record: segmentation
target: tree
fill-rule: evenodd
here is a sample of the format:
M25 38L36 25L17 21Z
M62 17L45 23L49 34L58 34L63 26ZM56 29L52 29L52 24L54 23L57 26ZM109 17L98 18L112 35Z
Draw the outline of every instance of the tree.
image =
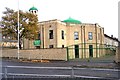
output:
M29 39L36 39L38 35L37 30L38 32L38 20L37 16L33 14L28 12L24 12L21 10L19 10L19 24L20 22L19 27L19 32L20 30L19 37L20 40L19 43L20 41L19 46L21 50L21 40L24 38L22 37ZM4 16L2 16L1 24L4 25L3 34L6 35L13 35L13 36L17 41L18 37L18 20L17 11L12 10L14 9L6 8L6 11L3 12Z

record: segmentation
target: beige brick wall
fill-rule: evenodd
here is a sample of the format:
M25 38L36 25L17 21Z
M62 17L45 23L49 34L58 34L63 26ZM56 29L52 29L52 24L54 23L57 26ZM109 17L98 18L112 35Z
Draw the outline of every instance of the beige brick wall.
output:
M41 48L43 48L43 41L44 43L44 48L49 48L49 45L53 45L56 49L57 45L57 36L56 38L57 34L57 25L56 20L54 21L47 21L42 23L44 24L40 24L39 27L41 35L41 39L40 37L41 41ZM53 30L53 39L49 39L49 30ZM44 34L43 35L43 33L44 33Z
M81 43L81 27L78 25L74 26L65 26L67 27L66 31L67 29L66 37L67 35L67 40L66 43L67 41L67 46L68 46ZM79 34L79 40L74 40L74 32L78 32Z
M93 45L93 48L100 48L104 47L99 44L104 44L104 29L97 24L90 24L86 23L78 24L67 24L62 22L58 20L48 20L50 21L46 21L39 23L40 25L39 29L40 27L41 39L41 48L43 48L43 41L44 43L44 48L49 48L49 45L54 45L54 48L58 48L62 47L63 44L64 46L65 47L72 46L72 44L74 49L74 45L79 45L79 48L89 48L89 45ZM83 50L79 50L79 58L89 58L89 49L85 50L87 51ZM99 57L103 55L102 50L100 50L94 49L93 52L93 57ZM54 39L49 39L49 30L53 30L54 34ZM74 40L74 32L78 32L79 34L79 38L78 40ZM70 52L70 58L75 58L75 52L76 51L72 50ZM89 32L92 32L93 39L91 40L89 40L88 35ZM61 33L62 29L64 32L64 39L62 39ZM81 45L81 43L85 43L85 45ZM43 37L44 34L44 39ZM50 26L51 24L51 28ZM90 44L87 44L88 43Z
M96 27L95 24L81 24L79 25L67 26L67 39L66 43L67 41L67 46L71 46L69 45L73 46L74 49L74 45L79 45L79 48L86 48L84 49L79 49L79 58L89 58L89 45L93 45L93 48L102 48L104 47L99 44L104 44L104 35L103 28L102 28L98 25L96 23ZM93 57L98 57L102 56L103 52L102 50L98 49L93 49ZM69 58L75 58L75 50L73 49L74 50L69 50L70 54L71 57ZM79 40L74 40L74 32L79 32ZM89 40L88 35L89 32L92 32L93 38L92 40ZM86 44L81 44L81 43L85 43Z
M67 41L68 43L67 38L67 30L66 32L67 28L65 24L57 23L57 37L56 35L57 39L57 47L62 47L63 44L65 48L67 45ZM64 31L64 39L62 39L62 31Z
M41 59L56 60L67 60L67 55L66 51L67 53L66 48L60 48L58 49L42 49L28 50L20 50L20 58L33 59ZM16 57L17 59L17 49L5 49L7 50L2 50L2 56L0 56L1 57Z

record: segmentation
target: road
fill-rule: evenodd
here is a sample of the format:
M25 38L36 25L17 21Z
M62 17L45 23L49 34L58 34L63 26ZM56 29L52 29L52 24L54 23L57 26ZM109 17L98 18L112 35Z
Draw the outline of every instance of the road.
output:
M112 69L96 68L88 68L72 67L76 65L73 65L68 62L59 62L55 63L57 62L49 63L38 63L22 62L12 61L2 60L2 71L3 77L6 77L5 73L7 72L7 77L21 78L25 77L23 78L29 78L33 77L31 78L38 77L47 77L45 76L50 77L77 77L92 78L105 78L109 79L107 78L114 80L116 79L117 80L119 76L120 70L116 69ZM7 68L4 67L8 66L7 67ZM67 65L68 64L70 65Z

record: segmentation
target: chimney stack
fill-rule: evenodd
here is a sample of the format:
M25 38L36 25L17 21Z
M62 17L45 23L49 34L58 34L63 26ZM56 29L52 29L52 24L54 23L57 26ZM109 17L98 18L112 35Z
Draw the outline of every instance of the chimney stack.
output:
M113 38L113 35L110 36Z

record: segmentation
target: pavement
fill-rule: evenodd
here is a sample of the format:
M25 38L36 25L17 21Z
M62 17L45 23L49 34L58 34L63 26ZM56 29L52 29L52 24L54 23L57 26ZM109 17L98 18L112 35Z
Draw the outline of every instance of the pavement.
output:
M108 57L98 58L84 59L77 59L66 61L57 61L53 60L55 61L51 60L53 61L45 60L27 60L19 59L21 60L13 59L4 59L2 60L7 61L20 62L24 64L25 63L34 64L34 63L39 65L40 66L44 66L42 67L46 66L50 66L59 67L57 66L62 67L74 67L72 66L76 67L80 67L85 68L83 67L88 68L108 68L112 69L110 68L115 69L120 69L120 65L116 64L114 61L114 56L106 56ZM41 64L43 65L40 65Z

